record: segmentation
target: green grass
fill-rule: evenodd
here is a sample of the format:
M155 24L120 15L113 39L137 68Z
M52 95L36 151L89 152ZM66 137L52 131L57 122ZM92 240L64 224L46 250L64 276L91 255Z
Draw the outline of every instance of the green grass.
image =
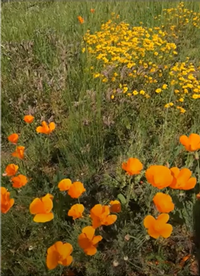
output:
M148 238L142 222L146 215L154 212L152 200L156 190L147 183L143 173L137 177L134 192L130 190L127 178L121 168L121 164L130 157L138 157L146 168L151 164L156 164L183 167L189 167L199 179L197 162L190 161L178 140L181 134L200 133L200 122L199 99L187 102L187 112L183 114L164 109L159 100L155 99L135 103L111 101L108 95L108 86L93 77L89 69L94 63L100 71L101 67L91 56L82 53L83 37L88 28L92 33L99 30L102 24L110 20L112 11L120 15L119 21L124 21L135 27L143 21L143 26L154 28L158 23L153 17L164 14L162 9L176 7L179 1L27 1L2 3L2 173L8 163L19 163L20 171L32 180L18 192L13 189L7 178L2 177L2 186L8 188L15 200L15 204L7 214L2 214L2 264L1 271L3 276L12 276L17 275L26 276L67 275L68 268L58 267L52 271L48 271L45 263L46 249L59 240L72 243L74 250L73 256L75 260L71 269L78 275L91 276L99 275L118 276L173 275L182 276L190 275L194 265L191 259L182 267L178 266L183 256L193 254L191 237L192 233L192 210L195 199L194 191L184 192L183 197L176 191L170 192L177 207L170 217L174 228L173 234L169 239L158 241ZM98 203L107 204L121 193L126 201L115 224L102 230L104 241L99 245L97 254L93 257L85 256L77 244L77 238L82 228L87 225L87 220L73 222L67 215L67 210L77 201L67 199L58 191L57 183L65 177L74 181L78 179L83 182L87 192L80 200L88 209ZM177 61L184 61L188 55L194 64L198 64L200 56L199 40L200 30L188 27L177 43L179 45ZM34 198L43 196L51 192L54 196L54 209L55 217L53 221L43 224L34 223L28 207ZM10 156L15 147L7 142L7 136L14 132L20 133L19 144L26 146L26 160L20 163ZM43 119L56 122L56 129L49 138L36 134L35 129ZM185 1L185 7L200 13L200 4L196 1ZM23 116L31 112L36 117L33 125L24 125ZM86 20L81 26L76 18L80 15ZM128 241L124 238L128 233L131 237ZM95 9L94 15L90 11L91 7ZM161 18L161 24L167 23ZM140 186L139 181L145 182Z

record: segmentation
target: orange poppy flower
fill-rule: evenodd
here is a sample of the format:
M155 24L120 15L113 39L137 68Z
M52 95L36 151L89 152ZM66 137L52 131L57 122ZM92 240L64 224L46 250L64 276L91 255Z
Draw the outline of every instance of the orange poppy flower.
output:
M33 214L35 215L33 219L36 222L42 222L40 223L51 221L54 217L53 213L51 212L53 207L53 200L52 202L53 196L50 194L46 194L44 197L40 198L35 198L30 205L29 209L31 214Z
M196 151L200 149L200 135L192 133L192 135L191 133L189 137L188 137L185 135L180 136L180 140L179 138L180 143L184 146L187 151Z
M81 204L76 204L72 206L68 212L68 216L72 216L73 218L74 221L75 219L83 217L82 213L84 212L84 206Z
M72 198L78 198L87 190L84 187L83 183L82 183L78 181L76 182L74 182L70 187L68 191L68 195Z
M179 169L177 167L173 167L172 169L171 167L171 172L174 178L173 177L173 182L171 183L170 188L177 189L185 190L189 190L194 188L197 182L196 178L195 177L191 177L192 173L189 169L185 168Z
M69 179L63 179L58 183L58 187L60 191L65 191L69 190L69 189L72 185L72 181Z
M20 174L16 176L11 178L12 186L15 188L20 188L26 185L28 181L27 177L21 174Z
M84 250L85 254L90 255L90 256L95 255L97 251L96 247L98 246L98 242L102 240L102 236L98 235L99 236L95 236L95 229L91 226L87 226L82 229L82 233L79 235L78 239L78 243L80 247Z
M166 223L169 219L169 215L167 214L160 214L157 219L150 215L146 216L143 222L146 229L147 227L149 236L150 236L156 239L160 237L161 236L165 238L168 238L171 234L173 229L172 225Z
M73 248L71 244L69 243L63 243L60 241L58 241L55 243L50 247L49 247L47 251L46 264L49 270L51 270L55 268L60 264L64 266L68 266L72 263L73 259L73 258L71 255Z
M23 146L17 146L15 152L12 153L12 156L15 157L19 158L20 159L24 159L24 155L25 147Z
M128 161L123 163L122 165L122 169L126 171L128 175L135 175L140 174L140 172L143 168L143 166L141 162L136 158L129 158Z
M170 186L173 180L173 177L171 173L170 169L164 166L156 165L151 165L146 171L145 175L147 180L151 185L160 189Z
M49 123L49 126L44 120L42 123L42 126L38 126L36 129L37 134L38 133L49 134L54 130L56 126L54 122Z
M110 211L116 213L122 212L121 211L121 203L117 200L113 200L115 201L110 201L109 205L110 203L111 207L110 205Z
M13 164L10 164L6 167L5 172L3 175L4 176L14 176L17 172L19 167L17 165Z
M90 214L92 221L92 226L95 228L97 228L102 225L110 225L114 223L117 219L117 216L115 215L110 215L110 210L109 206L102 206L101 204L97 204L90 210Z
M84 18L80 16L77 17L80 24L83 24L84 22Z
M6 188L2 187L1 188L1 203L0 201L1 207L1 213L7 213L13 205L14 203L14 199L10 199L10 192L8 192Z
M34 116L30 115L26 115L25 117L24 115L24 121L27 123L32 123L34 119Z
M10 135L9 134L8 139L9 141L14 144L17 144L19 137L20 136L16 133L14 133Z
M173 204L171 196L167 194L161 193L160 192L158 193L154 196L153 201L158 211L161 212L168 213L172 211L173 209L174 211L174 204Z
M90 12L93 13L95 12L95 9L90 9Z

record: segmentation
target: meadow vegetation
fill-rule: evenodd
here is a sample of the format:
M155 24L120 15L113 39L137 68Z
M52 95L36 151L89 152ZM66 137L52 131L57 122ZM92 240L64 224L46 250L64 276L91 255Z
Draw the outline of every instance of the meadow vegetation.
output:
M79 276L178 276L199 275L200 255L200 168L199 160L200 132L200 3L196 1L30 1L2 3L2 108L1 131L2 136L1 165L2 174L1 185L1 275L6 276L30 276L34 275Z

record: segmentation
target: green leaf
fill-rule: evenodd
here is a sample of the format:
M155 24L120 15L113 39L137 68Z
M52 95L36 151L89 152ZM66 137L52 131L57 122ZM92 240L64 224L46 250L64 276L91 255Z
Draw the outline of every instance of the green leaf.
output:
M126 203L126 198L123 196L125 195L119 194L118 193L117 197L120 201L122 205L125 205Z

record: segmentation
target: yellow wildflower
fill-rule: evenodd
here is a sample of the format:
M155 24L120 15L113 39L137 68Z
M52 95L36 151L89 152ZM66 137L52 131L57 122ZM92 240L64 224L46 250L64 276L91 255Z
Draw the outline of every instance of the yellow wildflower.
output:
M162 92L162 89L160 88L158 88L154 91L159 94L160 93Z
M138 94L137 90L135 90L131 93L134 95L138 95Z

